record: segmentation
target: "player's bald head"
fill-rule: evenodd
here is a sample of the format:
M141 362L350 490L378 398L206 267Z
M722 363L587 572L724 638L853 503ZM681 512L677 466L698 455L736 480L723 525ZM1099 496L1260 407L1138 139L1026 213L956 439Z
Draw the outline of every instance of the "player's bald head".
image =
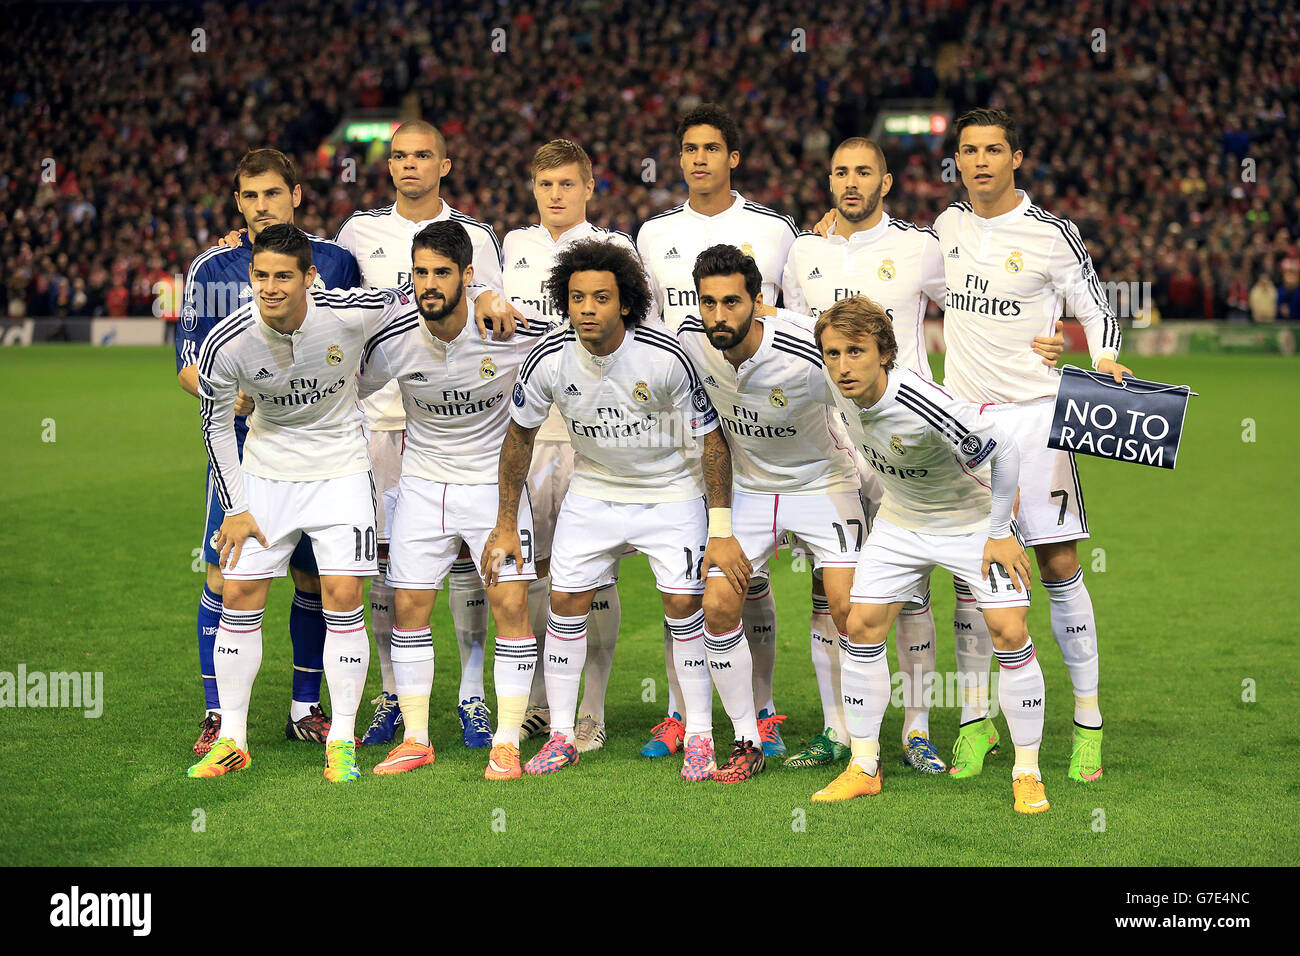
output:
M426 121L417 119L404 122L394 131L390 140L390 152L399 137L405 135L412 136L433 137L438 158L446 158L447 152L445 139L437 127Z

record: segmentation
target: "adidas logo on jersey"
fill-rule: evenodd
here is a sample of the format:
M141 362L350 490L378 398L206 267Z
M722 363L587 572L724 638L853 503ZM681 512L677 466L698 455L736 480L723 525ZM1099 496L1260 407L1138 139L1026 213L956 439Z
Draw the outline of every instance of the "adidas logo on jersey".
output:
M371 259L382 258L386 256L381 246L373 251L369 258Z
M513 266L514 269L518 269L527 268L526 258L521 257Z
M253 381L260 381L271 378L273 374L263 367L253 376Z
M241 291L240 298L243 299L251 299L253 294L252 291L251 286L247 286Z
M819 268L815 267L812 272L808 274L807 279L811 280L814 279L818 279L822 277Z
M417 371L407 377L407 382L427 382L427 378L421 373Z
M704 379L704 384L714 387L719 387L717 382L712 375L707 375Z
M958 247L954 247L947 253L947 257L957 259L955 258L959 258L959 252Z
M680 259L680 255L674 246L664 255L664 260L667 261Z
M564 389L564 394L568 396L581 396L582 392L575 384L571 383Z

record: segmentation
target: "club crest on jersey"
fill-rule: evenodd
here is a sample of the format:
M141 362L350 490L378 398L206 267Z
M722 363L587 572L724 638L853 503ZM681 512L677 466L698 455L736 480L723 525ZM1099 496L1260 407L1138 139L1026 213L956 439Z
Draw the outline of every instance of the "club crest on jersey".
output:
M326 359L328 364L332 366L337 366L343 361L344 353L338 345L331 345L327 351Z
M877 274L880 279L886 281L892 280L896 274L894 261L889 258L885 258L879 266Z
M481 378L486 379L492 379L497 373L497 368L490 358L484 358L481 362L479 373Z
M512 400L517 407L523 407L525 403L525 396L523 387L521 383L516 382L513 389L512 396Z
M750 243L743 243L740 248L743 254L753 259L755 258L752 246Z
M1005 267L1008 272L1014 274L1021 272L1024 267L1023 254L1019 251L1015 251L1006 259Z
M962 452L968 456L974 456L980 451L982 446L979 438L972 434L968 434L962 441L960 447Z
M905 454L905 448L902 443L900 436L895 435L890 438L889 445L890 449L896 454L901 456Z
M638 381L635 385L632 391L632 397L639 402L649 402L651 399L651 394L647 384L643 381Z
M784 408L787 404L787 400L781 387L772 387L769 397L769 401L775 408Z

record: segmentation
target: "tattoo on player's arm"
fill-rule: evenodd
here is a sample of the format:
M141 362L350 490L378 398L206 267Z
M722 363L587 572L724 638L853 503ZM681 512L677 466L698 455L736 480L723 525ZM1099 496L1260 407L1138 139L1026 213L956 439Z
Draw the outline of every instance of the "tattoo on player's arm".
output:
M703 436L702 460L703 472L705 480L707 505L711 508L729 508L731 504L732 482L732 462L728 445L719 428Z
M534 441L538 428L525 429L511 420L504 439L499 462L499 500L498 523L517 524L518 503L531 465Z

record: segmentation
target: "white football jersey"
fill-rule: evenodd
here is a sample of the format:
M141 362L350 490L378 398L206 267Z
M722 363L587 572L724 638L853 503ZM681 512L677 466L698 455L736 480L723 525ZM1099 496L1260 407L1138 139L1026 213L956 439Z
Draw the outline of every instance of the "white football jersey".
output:
M357 402L357 376L365 342L395 316L414 307L412 299L400 290L307 291L307 314L299 329L285 336L263 322L254 299L213 328L200 350L197 370L203 430L220 504L228 515L248 511L241 470L263 478L286 481L320 480L366 472L371 468L363 431L364 416ZM240 465L234 429L234 406L240 389L255 401Z
M953 203L934 222L946 270L944 333L946 346L945 385L961 398L978 403L1026 402L1056 395L1060 372L1046 366L1030 346L1034 337L1052 335L1066 305L1084 327L1094 366L1104 357L1117 358L1121 337L1120 325L1099 283L1091 260L1074 224L1046 213L1031 203L1029 195L1018 189L1021 200L1016 209L992 218L978 217L968 202Z
M637 236L637 247L651 280L652 288L668 329L675 330L688 315L698 314L698 298L692 275L698 255L712 245L724 243L734 245L753 257L763 278L762 291L764 303L775 306L781 289L782 273L790 247L799 232L793 220L762 205L748 200L732 189L733 202L730 208L714 216L705 216L693 210L688 202L652 217L643 224Z
M931 534L956 535L988 530L991 537L1006 537L1010 532L1011 513L1019 472L1019 453L1012 440L974 405L960 400L932 382L907 369L897 367L889 372L885 392L873 407L861 409L828 380L828 385L849 433L871 467L880 475L884 491L878 516L899 527ZM985 462L993 460L992 476Z
M880 224L846 238L833 232L825 237L805 232L794 241L785 267L783 285L786 308L815 317L842 299L862 294L885 309L891 318L898 346L897 364L913 370L926 379L933 379L924 344L924 321L927 299L943 306L945 287L944 263L934 231L883 214Z
M575 453L574 471L569 490L576 494L610 502L639 503L683 501L701 497L705 490L687 462L688 442L718 428L717 417L691 363L672 334L659 322L647 322L628 329L621 345L608 356L593 356L578 340L573 327L566 323L547 333L525 361L513 391L511 417L524 428L540 427L553 404L564 418Z
M411 247L414 236L428 224L451 219L464 226L473 246L474 281L501 294L501 247L492 228L456 210L443 200L439 215L416 223L399 215L395 203L375 210L355 211L340 227L334 241L352 253L360 268L364 284L372 288L403 288L411 285ZM401 397L395 383L367 399L362 405L373 430L400 430L404 427Z
M506 235L503 245L503 277L504 295L533 324L559 324L567 321L567 314L557 314L543 289L558 252L571 243L586 239L598 239L619 245L636 254L636 248L630 237L624 233L595 226L584 220L567 230L557 239L553 239L548 229L538 224L512 230ZM541 427L536 437L541 441L568 441L568 430L559 412L554 410ZM657 309L652 307L651 315L657 315Z
M394 380L399 384L405 413L406 431L401 474L449 484L486 484L498 481L498 462L509 419L509 398L519 367L550 326L519 327L508 341L481 338L474 322L474 304L469 302L466 327L450 343L433 336L415 308L395 317L366 344L358 390L362 399Z
M709 341L700 318L690 315L678 329L677 337L696 370L725 431L732 456L733 486L738 491L757 494L815 495L859 489L850 445L832 430L831 386L823 371L823 361L810 332L772 317L760 319L764 336L755 354L737 368Z

